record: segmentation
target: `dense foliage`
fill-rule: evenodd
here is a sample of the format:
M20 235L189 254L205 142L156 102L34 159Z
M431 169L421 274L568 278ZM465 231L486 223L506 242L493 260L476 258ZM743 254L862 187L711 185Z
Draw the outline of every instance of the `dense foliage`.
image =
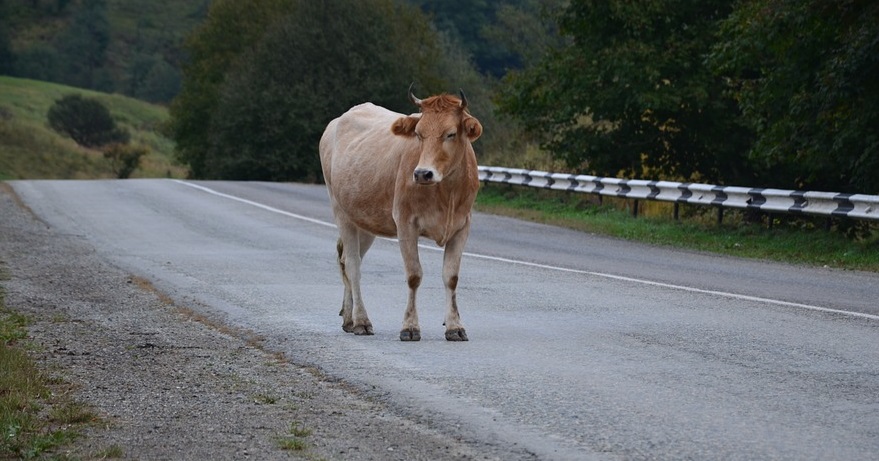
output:
M533 65L507 75L498 99L502 111L521 121L555 155L574 169L595 174L706 180L757 186L824 189L868 193L879 193L879 63L879 4L865 0L822 1L762 0L703 2L692 0L660 0L622 1L571 0L555 18L564 42L552 49Z
M352 106L367 101L399 111L409 112L413 109L404 96L407 85L415 79L422 87L437 87L445 83L436 79L442 72L433 64L440 61L440 51L427 22L414 10L384 0L317 2L303 0L297 4L293 13L271 25L259 40L254 50L242 56L222 86L217 108L211 120L211 129L205 174L209 177L233 177L243 179L295 179L316 180L321 172L315 148L326 124Z
M721 22L721 36L714 46L710 62L717 73L728 78L730 92L740 104L746 122L757 135L750 151L752 166L771 172L772 181L794 187L852 192L879 193L879 3L871 0L751 0L740 5L733 14Z
M250 0L165 0L161 2L131 2L127 0L0 0L0 73L121 92L151 101L173 101L171 130L180 156L195 177L319 180L314 146L321 127L352 104L369 100L406 112L405 89L414 80L421 94L465 89L486 130L477 147L480 162L535 167L564 164L572 171L603 175L720 182L718 183L879 194L879 3L868 0L725 0L713 3L690 0L365 0ZM546 154L522 147L536 140ZM499 121L494 109L509 117Z
M181 48L182 38L204 15L209 0L167 0L160 2L134 2L127 0L0 0L0 74L54 82L107 92L119 92L153 102L169 102L179 90L180 80L179 64L184 60Z
M748 137L736 123L734 101L723 97L723 83L701 64L710 46L716 21L729 13L729 6L719 8L717 2L654 0L636 3L619 1L576 1L566 8L559 22L561 33L569 40L533 67L509 76L500 100L502 108L511 115L528 121L529 130L544 135L545 146L573 168L601 175L657 176L719 180L722 172L737 179Z
M130 137L128 132L118 127L106 106L97 100L77 94L72 94L63 97L53 104L47 114L49 124L54 130L66 134L79 144L85 147L98 147L113 143L127 143Z
M509 50L504 43L487 33L490 26L498 22L498 13L505 6L518 6L527 2L523 0L510 0L498 2L483 0L410 0L430 16L435 27L464 46L473 57L480 71L496 77L502 76L508 69L521 67L521 59L517 54Z
M181 158L190 165L193 177L277 180L318 180L320 172L316 146L327 123L355 104L369 101L404 113L414 109L404 96L407 86L415 80L420 91L434 92L449 86L444 76L454 71L441 48L441 41L420 10L391 0L339 0L327 2L268 0L251 2L245 6L234 0L219 0L213 3L206 23L187 43L193 59L185 69L184 91L171 107L171 126Z
M0 0L0 74L51 81L106 91L119 92L153 102L168 102L178 93L181 82L180 71L187 58L183 49L183 38L203 21L212 2L208 0L164 0L160 2L121 0ZM484 32L505 17L502 13L505 8L543 3L547 0L462 1L458 0L394 0L397 4L417 6L430 15L437 30L443 34L443 40L452 42L472 58L481 71L497 76L502 75L506 69L520 65L519 53L509 51L502 37L493 37Z
M84 0L82 8L75 12L69 26L56 39L54 44L59 56L58 69L68 84L79 87L97 89L103 91L112 92L114 86L105 63L110 39L110 26L106 14L106 0Z
M273 19L286 16L292 11L293 2L285 0L257 0L253 2L240 2L219 0L213 4L204 23L187 39L186 47L191 58L184 69L184 86L170 107L171 121L169 125L169 133L176 143L176 148L179 158L190 167L190 175L197 178L208 176L207 154L211 144L211 121L219 104L222 84L237 58L254 47Z

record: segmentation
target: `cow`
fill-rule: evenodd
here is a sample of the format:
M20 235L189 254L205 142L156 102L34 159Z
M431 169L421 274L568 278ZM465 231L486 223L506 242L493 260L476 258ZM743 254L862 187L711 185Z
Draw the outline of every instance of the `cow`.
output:
M471 143L482 135L482 124L468 112L468 102L462 90L459 97L444 93L421 100L414 95L410 85L408 99L421 110L411 115L400 114L370 103L357 105L329 123L322 136L319 147L322 169L339 234L337 246L338 263L344 285L344 294L341 311L343 331L358 335L370 335L374 333L361 296L361 261L377 236L398 238L409 290L400 335L401 341L420 341L421 335L416 306L416 294L423 277L418 251L419 237L429 238L444 249L442 277L446 294L445 337L448 341L467 341L468 337L459 315L456 296L460 263L471 225L471 209L479 188L476 157Z

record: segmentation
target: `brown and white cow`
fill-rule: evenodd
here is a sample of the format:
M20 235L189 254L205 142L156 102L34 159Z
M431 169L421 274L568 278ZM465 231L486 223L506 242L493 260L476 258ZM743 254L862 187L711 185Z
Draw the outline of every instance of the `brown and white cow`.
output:
M358 335L371 335L374 331L361 297L361 260L377 236L396 237L399 241L409 288L408 304L403 319L400 339L404 341L420 341L420 328L416 308L416 293L423 275L418 253L418 237L429 238L445 249L442 274L446 293L445 336L448 341L464 341L468 339L460 319L456 299L460 262L470 227L471 209L479 187L476 158L471 143L482 134L482 125L467 111L467 100L462 91L460 97L443 94L421 100L414 96L410 86L409 99L421 109L418 114L403 115L369 103L357 105L329 123L320 141L320 155L323 172L340 235L337 247L339 264L345 288L342 308L343 330Z

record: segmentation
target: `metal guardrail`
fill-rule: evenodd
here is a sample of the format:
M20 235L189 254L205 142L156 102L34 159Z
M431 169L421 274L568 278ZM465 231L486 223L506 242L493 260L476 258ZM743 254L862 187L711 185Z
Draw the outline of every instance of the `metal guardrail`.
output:
M879 220L879 195L853 194L786 190L663 181L634 180L547 172L541 171L488 166L478 166L480 181L601 195L639 200L655 200L675 203L675 219L678 214L677 203L719 207L718 221L722 220L722 208L752 209L767 212L820 215L831 217L844 217L867 220ZM637 215L637 205L633 211Z

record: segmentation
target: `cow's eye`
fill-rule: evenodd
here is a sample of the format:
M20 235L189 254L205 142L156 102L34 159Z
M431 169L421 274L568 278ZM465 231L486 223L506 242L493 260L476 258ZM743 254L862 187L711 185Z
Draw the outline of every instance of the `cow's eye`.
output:
M451 140L455 138L457 133L453 132L446 135L446 139L449 140Z

